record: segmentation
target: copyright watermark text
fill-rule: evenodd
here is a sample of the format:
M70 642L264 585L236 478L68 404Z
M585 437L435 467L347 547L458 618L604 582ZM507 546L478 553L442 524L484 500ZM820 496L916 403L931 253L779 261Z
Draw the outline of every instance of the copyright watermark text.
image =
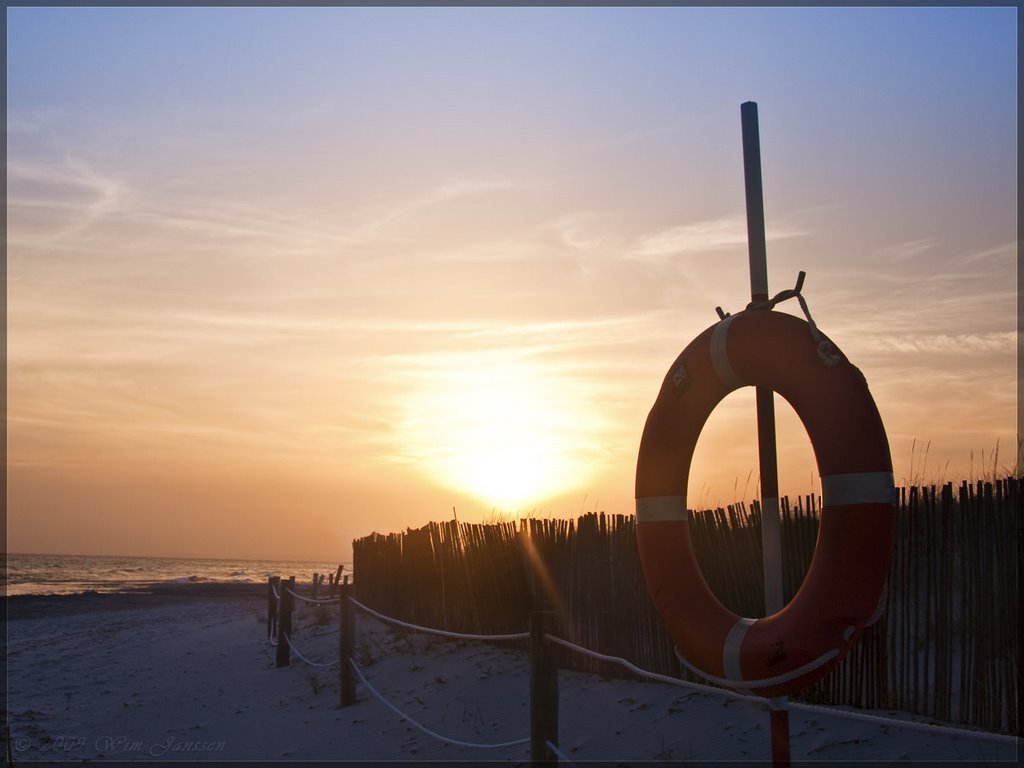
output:
M61 735L56 737L37 737L19 736L12 739L11 744L14 751L21 753L32 751L43 753L71 754L95 752L106 756L126 754L147 755L151 757L160 758L168 755L191 754L211 754L223 752L227 746L226 741L202 741L181 739L172 735L160 741L146 741L125 736L106 735L93 738L82 736Z

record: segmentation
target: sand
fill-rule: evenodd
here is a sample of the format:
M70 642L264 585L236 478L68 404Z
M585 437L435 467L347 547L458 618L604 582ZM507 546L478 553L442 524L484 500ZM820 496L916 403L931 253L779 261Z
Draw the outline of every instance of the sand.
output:
M394 713L360 683L356 705L339 708L338 667L311 667L293 656L291 667L275 668L275 648L267 642L265 587L182 585L149 594L7 599L8 716L15 764L49 760L358 761L503 761L517 766L528 763L528 744L482 749L437 741ZM577 763L641 764L652 760L691 765L708 761L768 761L769 753L768 717L764 705L705 690L561 671L560 676L560 750ZM356 654L368 681L406 714L449 739L489 745L529 737L528 668L525 644L451 640L398 630L359 613ZM791 712L792 761L889 761L1016 762L1021 741L962 730L916 728L897 712L884 722L850 719L835 711L794 708ZM299 608L295 616L294 644L312 661L329 662L338 657L337 609Z

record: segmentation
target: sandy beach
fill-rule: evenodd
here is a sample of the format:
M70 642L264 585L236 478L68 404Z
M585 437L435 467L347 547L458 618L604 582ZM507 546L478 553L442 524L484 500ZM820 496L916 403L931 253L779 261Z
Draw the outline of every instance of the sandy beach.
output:
M145 594L8 598L8 714L15 765L54 760L143 761L493 761L528 764L528 743L483 750L456 742L491 745L529 737L528 665L524 642L492 643L447 639L399 630L359 612L355 653L368 682L395 706L449 741L435 740L387 707L361 682L355 706L339 708L338 668L307 665L293 655L290 668L275 668L275 649L267 640L265 587L261 585L176 585ZM769 755L768 716L762 704L710 691L636 680L614 679L560 672L560 749L574 762L644 763L766 762ZM961 730L916 728L900 713L869 713L894 718L887 721L853 719L831 710L793 708L791 712L792 760L818 763L903 760L958 763L1016 762L1021 741ZM329 663L338 657L337 608L297 608L294 644L312 662Z

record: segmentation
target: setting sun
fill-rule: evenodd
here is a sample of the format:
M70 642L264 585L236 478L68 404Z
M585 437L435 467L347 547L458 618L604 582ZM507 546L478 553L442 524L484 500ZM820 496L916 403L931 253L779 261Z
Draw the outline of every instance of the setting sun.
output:
M569 401L567 386L535 364L519 360L492 361L486 356L474 362L426 376L427 383L409 406L402 434L421 463L420 470L436 483L468 495L504 511L521 511L526 507L582 486L588 476L582 461L573 455L574 435L587 420Z

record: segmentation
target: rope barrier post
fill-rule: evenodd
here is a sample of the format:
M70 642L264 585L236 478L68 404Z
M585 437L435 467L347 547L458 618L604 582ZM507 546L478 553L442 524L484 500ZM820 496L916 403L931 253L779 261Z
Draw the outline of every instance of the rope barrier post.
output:
M352 665L352 659L354 655L355 635L355 614L351 601L352 586L349 582L348 575L344 575L344 583L339 586L339 615L340 629L339 633L340 685L340 707L346 707L356 703L356 692L354 671Z
M779 501L774 404L774 392L768 387L758 386L755 393L757 418L759 466L761 486L761 514L766 615L772 615L783 608L783 597L781 553L781 523L779 517ZM741 119L752 303L769 301L767 269L764 212L757 104L751 101L741 104ZM772 757L774 765L782 768L790 765L790 740L787 701L785 697L770 699Z
M548 742L558 746L558 694L557 668L551 646L546 637L546 628L553 614L549 612L533 611L530 615L530 662L531 760L535 766L548 762L557 762L557 758L548 747Z
M268 639L273 638L276 627L277 619L277 599L274 592L279 592L279 588L280 578L276 576L270 576L268 579L268 592L267 619Z
M280 600L278 622L276 668L286 667L290 665L290 644L288 639L292 632L292 619L293 599L291 594L295 586L295 577L291 576L286 582L281 582Z

